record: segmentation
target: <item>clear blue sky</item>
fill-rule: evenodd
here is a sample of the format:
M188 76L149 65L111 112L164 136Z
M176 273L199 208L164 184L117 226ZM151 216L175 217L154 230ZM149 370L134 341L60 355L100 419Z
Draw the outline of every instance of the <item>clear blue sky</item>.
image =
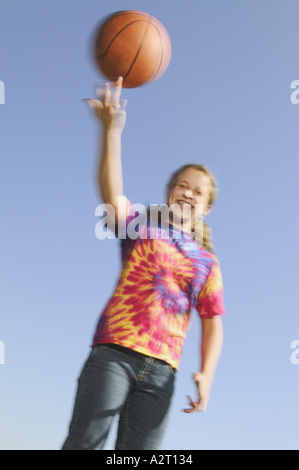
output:
M183 164L191 162L206 164L214 173L220 186L219 202L207 220L211 227L223 274L227 315L224 319L225 344L206 414L186 415L180 411L186 404L186 396L195 392L191 375L199 366L200 323L195 313L183 354L168 432L163 443L163 449L299 449L299 366L291 363L291 343L299 338L298 280L299 248L298 242L299 106L291 103L291 81L299 80L298 27L299 3L295 0L146 0L142 1L92 0L2 0L0 8L0 80L5 84L5 104L0 105L1 276L0 317L0 340L5 347L5 364L0 364L0 449L59 449L65 437L72 409L77 379L87 355L99 314L113 290L120 268L118 240L101 241L95 237L95 209L100 202L95 179L99 141L98 125L81 99L94 96L94 84L102 79L91 62L89 48L90 34L103 16L118 10L135 9L151 13L166 26L172 42L172 59L166 74L154 84L122 92L127 101L127 123L123 138L123 166L125 194L134 203L164 203L165 184L171 172ZM113 429L106 448L113 449L114 433Z

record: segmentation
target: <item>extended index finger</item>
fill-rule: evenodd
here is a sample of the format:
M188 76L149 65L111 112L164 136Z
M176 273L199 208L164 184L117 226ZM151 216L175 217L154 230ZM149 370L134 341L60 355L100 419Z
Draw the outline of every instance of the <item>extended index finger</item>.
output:
M194 401L190 396L188 396L190 408L182 410L186 413L203 412L205 412L207 408L208 402L207 400L201 400L198 402Z
M117 82L116 80L115 90L114 99L115 103L119 105L119 102L122 89L123 79L122 77L118 77Z
M189 396L187 397L189 401L189 406L192 408L185 408L183 411L186 413L191 413L198 410L197 409L198 404Z

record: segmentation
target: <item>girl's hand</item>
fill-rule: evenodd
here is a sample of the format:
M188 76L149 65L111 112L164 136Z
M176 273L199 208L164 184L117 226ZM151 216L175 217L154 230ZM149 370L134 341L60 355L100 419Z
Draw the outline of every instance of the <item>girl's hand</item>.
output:
M125 109L127 102L126 100L120 100L123 78L119 77L115 85L114 91L115 92L111 93L110 84L108 83L105 84L105 89L103 95L100 100L90 99L92 100L86 100L89 106L94 109L98 118L102 121L105 131L115 131L122 132L124 128L126 120L126 114Z
M205 412L209 401L212 382L210 378L206 376L202 373L195 373L193 377L197 387L198 391L199 401L195 402L190 396L189 398L189 405L192 407L184 410L185 413L192 413L196 411L200 411Z

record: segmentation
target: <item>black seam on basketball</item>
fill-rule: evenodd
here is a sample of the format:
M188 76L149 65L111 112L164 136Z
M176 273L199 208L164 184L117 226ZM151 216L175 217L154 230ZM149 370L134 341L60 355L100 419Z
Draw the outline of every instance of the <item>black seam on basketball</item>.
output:
M144 19L137 19L139 20L134 20L126 25L116 34L108 45L104 53L100 54L97 54L96 57L104 57L108 51L108 50L113 42L118 36L119 35L128 27L132 24L141 21L147 21ZM100 36L96 42L96 49L97 47L98 42L100 38Z
M159 35L161 44L161 56L159 65L157 69L153 74L149 76L148 80L152 79L156 78L155 77L158 73L160 69L162 62L164 51L162 37L160 32L156 25L151 21L152 17L150 17L148 27L149 27L150 24L155 27ZM132 63L130 68L129 71L124 78L128 78L128 75L131 70L139 52L141 47L141 44L138 52L133 62ZM145 38L145 34L144 37L142 41L143 42ZM147 28L146 32L147 32L148 28Z
M144 42L146 36L148 31L149 26L151 23L151 16L149 16L148 20L148 24L143 36L143 37L140 43L139 48L135 56L134 60L133 60L129 69L126 75L123 77L124 79L127 78L139 54Z
M153 23L151 23L156 29L159 35L161 44L161 56L159 66L156 71L150 78L154 79L155 77L158 73L160 69L162 63L164 52L162 37L159 28Z

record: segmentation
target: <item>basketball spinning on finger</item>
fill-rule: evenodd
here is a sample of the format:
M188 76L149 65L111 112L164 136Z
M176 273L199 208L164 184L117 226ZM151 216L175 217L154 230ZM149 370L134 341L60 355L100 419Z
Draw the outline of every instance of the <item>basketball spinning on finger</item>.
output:
M104 20L95 32L93 51L95 62L102 74L111 81L115 82L118 77L123 77L122 87L126 88L134 88L154 81L160 78L165 72L169 65L171 57L171 42L167 31L163 25L155 18L147 13L127 10L115 13Z

